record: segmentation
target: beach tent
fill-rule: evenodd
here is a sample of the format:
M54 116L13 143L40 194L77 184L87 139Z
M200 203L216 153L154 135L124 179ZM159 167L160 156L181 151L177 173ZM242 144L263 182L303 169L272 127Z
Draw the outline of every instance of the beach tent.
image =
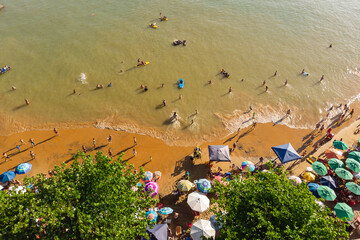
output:
M227 145L210 145L208 146L209 154L209 160L212 161L225 161L229 162L231 161L230 157L229 148Z
M294 160L301 159L301 157L292 146L290 143L288 143L286 144L272 147L272 149L278 157L283 164Z
M167 240L168 238L168 228L167 224L156 224L158 225L154 225L153 228L149 228L151 227L147 226L147 233L149 234L150 240ZM147 238L142 238L145 239Z

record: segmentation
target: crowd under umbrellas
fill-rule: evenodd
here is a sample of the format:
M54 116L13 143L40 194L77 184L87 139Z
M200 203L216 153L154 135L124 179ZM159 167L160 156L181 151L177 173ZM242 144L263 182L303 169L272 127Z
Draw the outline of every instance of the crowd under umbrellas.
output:
M20 182L14 180L17 174L25 174L31 170L32 166L32 164L28 163L20 163L15 169L15 171L7 171L1 174L0 177L0 190L7 189L11 191L15 191L17 193L22 192L20 193L24 193L26 190L26 188L22 186L15 186L20 184L18 183ZM12 185L11 187L11 183L14 183L13 187ZM28 186L28 188L31 188L31 186Z

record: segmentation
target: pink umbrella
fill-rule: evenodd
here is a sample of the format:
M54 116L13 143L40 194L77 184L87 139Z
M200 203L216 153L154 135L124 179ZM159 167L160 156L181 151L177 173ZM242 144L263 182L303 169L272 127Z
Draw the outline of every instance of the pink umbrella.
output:
M146 184L144 188L144 191L149 191L153 192L151 193L151 197L153 197L158 193L159 189L159 187L157 183L152 181L151 181L147 183Z
M221 183L219 184L222 184L226 186L228 183L229 182L226 182L222 181L221 176L216 176L213 178Z

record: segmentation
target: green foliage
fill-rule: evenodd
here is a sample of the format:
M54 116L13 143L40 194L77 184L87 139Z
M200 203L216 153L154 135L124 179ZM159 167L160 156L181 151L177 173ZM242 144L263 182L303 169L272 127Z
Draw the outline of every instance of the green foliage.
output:
M113 160L99 152L94 159L90 156L79 153L69 168L65 168L65 163L61 167L56 166L54 170L55 174L52 178L47 179L40 175L25 180L26 184L32 183L37 189L36 193L28 191L24 194L14 194L10 195L4 191L0 192L0 232L3 239L35 239L38 235L43 239L135 239L136 236L145 235L146 227L145 214L144 209L153 205L156 201L149 197L149 194L139 190L135 192L132 189L143 176L143 169L135 175L133 166L121 161L121 157L117 160Z
M213 212L218 216L222 216L218 219L222 224L221 235L219 239L237 240L242 239L323 239L329 240L336 239L348 239L348 234L345 229L345 223L338 219L331 217L331 210L327 207L322 209L315 201L315 197L311 193L305 183L295 187L287 178L285 173L280 170L279 176L272 171L268 172L260 172L249 177L241 182L238 178L234 180L227 186L217 184L214 189L219 197L215 201Z

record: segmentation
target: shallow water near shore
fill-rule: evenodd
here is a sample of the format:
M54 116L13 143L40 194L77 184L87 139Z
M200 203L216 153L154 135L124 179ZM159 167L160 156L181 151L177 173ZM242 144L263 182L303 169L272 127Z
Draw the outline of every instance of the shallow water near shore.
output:
M4 0L5 9L0 12L0 43L2 47L0 65L10 65L12 70L0 76L0 118L6 129L2 134L29 128L34 124L76 123L96 121L99 128L111 128L147 134L164 139L168 143L180 142L185 143L214 139L251 124L252 112L247 112L251 105L259 122L272 122L302 128L311 127L322 117L331 105L352 101L358 95L360 88L359 54L360 46L360 5L358 1L345 1L335 2L328 0L320 2L304 1L235 1L231 0L219 1L130 1L115 0L97 1L24 0L14 1ZM171 46L174 39L187 39L187 46ZM135 68L138 58L151 62L148 66ZM168 120L176 110L181 120L173 124ZM219 71L222 67L230 73L230 78L223 78ZM158 17L160 10L170 21L159 22ZM176 84L180 78L184 78L185 88L179 89ZM307 77L298 75L302 69L311 74ZM149 91L143 92L140 88L141 84L148 86ZM151 22L157 22L158 29L148 27ZM24 106L24 98L29 98L31 106ZM97 84L104 84L104 89L94 90ZM293 110L290 117L284 116L287 109ZM269 88L268 93L262 84L264 80ZM324 74L326 78L319 84L319 79ZM165 98L167 107L160 106ZM13 84L18 90L11 91ZM286 79L289 85L283 86ZM231 86L232 94L227 93ZM272 77L276 69L278 74ZM106 87L111 82L113 87ZM197 108L199 115L194 114ZM331 42L333 47L327 48Z

